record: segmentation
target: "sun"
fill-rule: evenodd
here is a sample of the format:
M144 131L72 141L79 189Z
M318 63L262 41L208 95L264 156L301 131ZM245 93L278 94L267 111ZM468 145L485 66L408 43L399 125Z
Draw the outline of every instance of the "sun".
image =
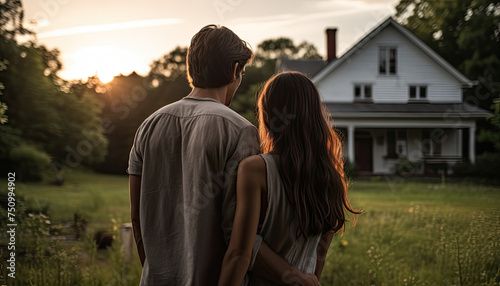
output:
M101 71L98 70L96 74L99 79L102 83L108 83L114 79L114 76L118 75L112 71L107 70Z
M65 63L65 69L61 71L60 76L66 79L80 79L85 80L89 77L93 76L97 76L101 82L106 83L112 81L114 77L120 74L128 74L137 69L138 63L131 60L135 58L132 52L123 49L123 47L119 47L99 45L94 45L90 46L82 47L81 48L66 56L63 60ZM142 70L138 72L143 72Z

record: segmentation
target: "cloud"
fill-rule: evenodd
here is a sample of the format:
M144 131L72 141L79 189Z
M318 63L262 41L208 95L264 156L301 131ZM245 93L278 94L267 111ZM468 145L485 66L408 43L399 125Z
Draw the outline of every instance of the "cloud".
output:
M313 6L324 9L331 8L337 8L342 7L346 8L351 7L349 8L368 9L393 9L399 1L397 0L348 0L350 1L344 0L324 0L320 1L314 2Z
M91 25L81 26L55 30L41 33L38 34L38 39L50 38L57 37L77 35L101 32L121 30L137 28L154 27L170 25L183 23L184 21L180 19L176 18L165 18L161 19L150 19L117 23L96 25Z
M237 30L265 30L271 27L275 28L276 27L281 26L296 25L301 22L307 22L316 21L320 19L327 18L352 15L357 14L364 11L363 10L351 8L340 10L334 10L323 12L319 12L302 15L293 15L287 14L268 16L261 17L243 18L236 19L231 26L232 29Z

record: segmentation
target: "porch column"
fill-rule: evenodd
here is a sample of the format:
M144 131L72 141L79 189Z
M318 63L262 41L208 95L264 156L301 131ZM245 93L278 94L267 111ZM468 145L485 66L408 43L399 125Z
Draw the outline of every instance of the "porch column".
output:
M355 130L354 126L350 125L351 126L348 126L348 148L348 159L353 165L355 162L355 157L354 142Z
M476 124L475 122L470 126L469 131L469 157L470 163L474 164L475 162L475 138Z

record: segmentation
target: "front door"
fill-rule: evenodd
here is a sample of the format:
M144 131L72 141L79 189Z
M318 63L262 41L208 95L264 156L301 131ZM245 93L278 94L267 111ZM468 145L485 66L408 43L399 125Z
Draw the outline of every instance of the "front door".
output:
M373 170L373 154L372 139L369 133L361 133L360 135L356 134L355 139L355 157L356 165L361 174L366 173L371 173Z

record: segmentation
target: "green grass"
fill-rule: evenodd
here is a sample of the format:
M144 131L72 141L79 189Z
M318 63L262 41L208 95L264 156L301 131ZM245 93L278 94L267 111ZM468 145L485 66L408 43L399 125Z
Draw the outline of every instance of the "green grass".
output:
M442 184L438 182L396 181L373 177L371 180L359 180L352 185L350 197L354 207L365 209L364 214L360 215L355 229L349 223L343 236L337 235L334 239L327 258L322 279L322 285L499 285L500 279L500 188L457 183L453 184Z
M439 180L397 180L381 177L356 181L352 186L350 196L353 207L366 210L359 218L355 228L348 222L344 236L335 236L326 261L321 281L323 285L500 285L500 188L461 183L442 184ZM33 184L16 183L16 193L22 195L37 208L49 207L49 215L53 222L71 221L75 212L86 217L92 230L113 230L112 219L125 222L129 220L128 182L126 176L114 176L78 171L66 175L64 186L55 186L47 183ZM119 268L111 252L98 252L95 256L100 269ZM87 247L81 247L80 262L84 269L90 269L90 255ZM101 271L99 275L106 281L106 273ZM0 185L6 185L6 180L0 180ZM89 273L84 272L81 277L88 277ZM136 281L137 277L128 280ZM140 273L135 268L134 273Z
M42 209L48 206L48 213L52 220L59 222L68 222L73 220L75 212L83 216L95 229L110 227L112 224L111 219L113 219L125 222L130 221L128 183L128 177L126 176L99 174L87 171L75 171L65 175L65 183L61 186L57 186L49 183L29 184L17 182L16 187L16 193L24 196L35 209ZM0 181L0 184L6 185L6 181Z
M18 258L15 280L7 278L7 285L137 285L140 278L140 264L136 253L133 263L123 263L124 259L120 249L120 236L119 229L120 223L130 221L128 186L128 177L100 174L87 171L78 170L65 174L65 183L59 187L48 182L38 183L28 183L16 182L15 195L25 200L24 204L18 203L16 212L18 225L16 236L16 254ZM88 222L87 231L79 241L53 241L46 236L50 229L62 229L63 233L69 234L73 231L62 226L73 221L75 213ZM97 250L93 237L98 231L111 232L116 240L112 247L104 250ZM0 179L0 192L5 193L7 183L6 179ZM4 278L7 274L5 260L1 260ZM38 212L47 213L51 224L46 223L46 218ZM6 212L2 209L0 216L6 222ZM8 253L0 250L1 257L7 257ZM32 214L20 217L25 211ZM5 243L6 238L2 236L0 242Z

